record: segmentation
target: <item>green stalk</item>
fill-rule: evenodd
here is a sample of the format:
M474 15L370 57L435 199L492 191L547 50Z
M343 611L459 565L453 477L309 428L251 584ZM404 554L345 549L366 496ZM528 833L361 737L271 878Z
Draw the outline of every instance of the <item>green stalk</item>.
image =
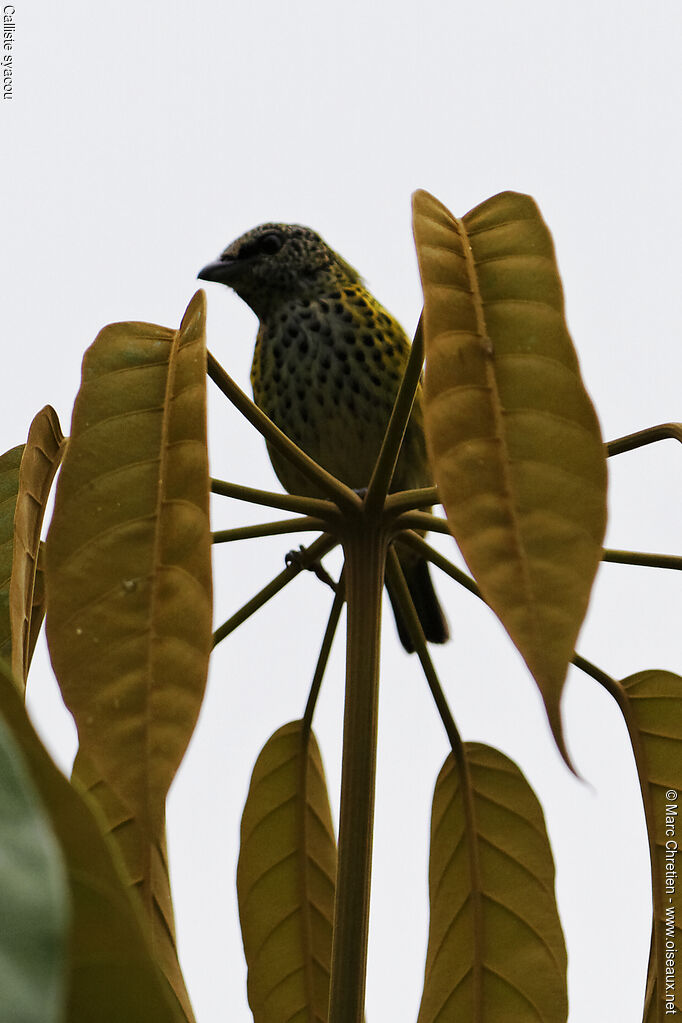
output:
M433 486L410 490L400 491L387 497L385 504L385 513L395 517L399 512L408 511L424 507L428 507L439 503L437 487Z
M603 549L602 560L606 562L638 566L658 568L682 570L682 557L673 555L608 549Z
M398 603L417 653L429 687L449 740L460 783L470 881L473 942L478 951L474 958L474 967L472 973L473 997L473 1019L477 1020L482 1017L483 996L483 975L482 964L485 938L481 868L477 836L478 831L470 770L463 743L457 729L428 651L425 638L396 553L391 548L388 553L387 574L391 580Z
M636 448L666 439L675 439L682 442L682 423L667 423L645 429L610 442L606 445L608 457L636 449Z
M366 975L376 763L381 604L386 550L386 541L377 521L362 516L350 523L344 543L347 610L347 654L338 861L330 990L329 1023L363 1023Z
M312 720L321 685L338 624L345 600L345 580L343 570L338 584L324 636L313 678L303 717L303 732L309 732L312 725Z
M368 512L374 515L384 504L398 458L404 435L414 402L424 362L424 347L422 321L420 317L408 360L378 457L368 486L365 503Z
M307 548L299 554L295 562L290 564L216 630L213 634L213 648L233 631L297 576L302 570L311 567L315 561L321 558L337 545L338 541L327 534L323 534Z
M420 511L404 511L391 524L392 531L396 533L404 529L422 529L428 531L441 533L447 535L451 535L449 525L446 519L440 517L429 513Z
M659 868L659 860L656 842L656 821L645 755L641 739L640 729L634 715L627 691L620 681L614 679L577 654L573 663L590 675L608 692L618 705L626 725L636 766L646 824L652 877L652 885L651 889L653 914L652 939L652 953L656 966L656 978L658 982L658 997L662 999L661 992L664 988L666 977L664 952L665 930L665 915L663 895L665 889L663 876Z
M395 541L398 546L406 546L416 551L473 594L483 600L479 587L471 577L454 565L444 556L428 544L423 538L413 531L406 531L399 534Z
M216 494L255 504L321 517L332 520L339 520L339 511L337 505L330 501L302 496L266 491L214 478L211 482L211 491Z
M285 457L310 480L314 483L315 487L336 501L340 507L350 510L357 510L360 504L360 499L352 490L321 467L282 432L248 397L227 373L210 352L207 352L207 371L209 376L244 417L264 436L268 443Z
M281 520L216 531L212 532L212 543L219 544L240 540L308 531L316 531L323 532L326 527L325 520L314 517L305 516L297 518Z
M394 593L426 678L430 690L453 752L458 763L463 759L463 748L461 739L428 651L426 640L402 571L396 552L391 548L388 553L387 568L387 577L391 581Z

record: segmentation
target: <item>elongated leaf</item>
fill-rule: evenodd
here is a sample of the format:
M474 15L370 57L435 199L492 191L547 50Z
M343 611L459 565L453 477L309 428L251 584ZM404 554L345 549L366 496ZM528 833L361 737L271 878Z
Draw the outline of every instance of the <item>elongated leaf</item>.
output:
M15 678L25 684L32 654L44 611L38 584L38 602L34 601L41 530L46 504L54 477L62 458L65 442L56 412L51 406L45 406L35 417L31 425L21 461L18 493L14 521L14 559L9 594L13 641L12 648L12 667Z
M14 548L14 520L19 484L20 465L25 445L19 445L0 455L0 656L11 664L12 652L12 625L10 611L10 593Z
M190 304L178 332L142 323L114 324L102 330L84 357L81 388L74 409L70 440L57 487L54 513L46 548L47 634L52 660L65 700L77 723L81 749L151 838L159 838L163 832L165 796L189 741L203 697L211 639L211 599L208 462L206 449L204 295L199 291Z
M255 1023L310 1023L327 1020L336 869L336 847L323 769L316 740L297 720L282 727L267 741L255 764L241 825L241 846L237 876L240 919L248 970L248 996Z
M0 709L24 755L34 783L50 818L65 859L71 895L72 910L70 964L64 1020L74 1023L122 1023L184 1023L184 1019L173 993L153 960L142 923L142 912L133 902L122 881L123 866L117 851L104 837L91 808L55 767L32 727L8 670L0 665Z
M38 549L38 555L36 564L28 633L27 637L28 645L26 664L26 672L30 666L37 641L44 618L45 612L44 556L44 542L40 541Z
M0 933L0 1017L4 1020L28 1023L61 1023L65 992L66 957L69 935L68 885L60 848L18 746L4 720L0 717L0 901L2 907Z
M682 906L680 877L675 875L678 845L682 844L682 678L672 672L648 669L628 677L622 683L631 712L626 717L637 759L652 853L652 882L656 915L653 925L651 958L649 966L644 1016L645 1023L661 1023L674 1009L682 1013L682 994L676 986L674 973L666 975L666 952L674 951L676 959L682 955Z
M452 532L485 597L525 659L541 690L555 739L564 753L559 705L561 693L600 557L605 525L605 453L594 409L581 381L576 355L565 323L563 296L550 235L532 198L507 191L483 203L459 220L427 192L417 191L413 199L414 230L424 294L425 378L425 429L435 478Z
M465 743L460 770L450 754L439 775L433 801L429 879L431 911L424 989L418 1023L559 1023L567 1019L566 953L554 895L554 866L541 807L518 767L498 750L476 743Z
M100 808L107 835L116 843L125 866L128 885L140 899L149 923L149 935L154 957L175 994L188 1023L194 1023L194 1017L178 958L165 837L161 840L150 841L113 790L98 775L93 767L79 752L74 765L73 776Z

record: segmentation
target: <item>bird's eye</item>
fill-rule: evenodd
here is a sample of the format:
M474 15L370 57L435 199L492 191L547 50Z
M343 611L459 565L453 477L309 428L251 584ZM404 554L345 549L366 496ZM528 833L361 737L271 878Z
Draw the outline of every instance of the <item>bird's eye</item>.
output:
M275 255L282 247L283 243L283 239L281 235L272 231L271 233L266 234L259 240L258 247L259 252L268 255Z

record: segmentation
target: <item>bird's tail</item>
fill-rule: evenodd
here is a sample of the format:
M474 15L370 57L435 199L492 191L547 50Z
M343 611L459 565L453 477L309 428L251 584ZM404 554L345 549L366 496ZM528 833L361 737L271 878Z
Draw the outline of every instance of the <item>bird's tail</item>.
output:
M445 643L449 638L449 630L447 621L441 607L432 582L427 561L411 552L404 551L399 554L399 561L423 631L427 641L440 644ZM391 587L387 581L387 591L393 610L400 640L407 652L412 653L415 649Z

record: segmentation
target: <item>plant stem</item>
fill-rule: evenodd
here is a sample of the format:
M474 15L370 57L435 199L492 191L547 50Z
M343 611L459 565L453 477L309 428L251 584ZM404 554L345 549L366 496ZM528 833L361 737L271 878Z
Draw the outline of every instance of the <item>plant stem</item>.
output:
M363 1023L368 935L377 738L381 600L387 540L377 524L363 516L351 524L344 542L347 606L347 653L338 862L330 991L329 1023Z
M309 732L312 724L312 720L316 703L341 613L345 600L345 577L342 571L334 598L313 678L303 717L303 731Z
M403 511L390 525L394 533L404 529L419 529L441 533L445 535L451 535L447 520L427 512L419 511Z
M266 491L222 480L211 479L211 491L216 494L229 497L251 503L306 514L314 515L335 520L339 519L338 507L332 502L308 497Z
M207 352L207 371L209 376L244 417L265 437L269 444L283 455L324 493L335 500L341 507L350 510L357 510L360 504L360 499L352 490L321 467L295 444L255 405L226 372L212 354Z
M667 439L675 439L682 442L682 423L669 423L651 427L617 439L607 444L607 457L630 451L645 445Z
M399 545L407 546L421 554L429 561L465 588L482 600L484 599L478 586L472 578L454 565L436 549L432 547L416 533L410 529L397 535L395 542Z
M439 503L437 488L433 486L412 490L400 491L387 497L385 504L386 513L394 516L401 512L409 511Z
M449 740L459 782L465 824L464 828L471 888L472 937L479 954L474 956L475 964L472 974L473 994L473 1019L481 1018L483 999L483 974L481 966L484 934L482 883L475 805L471 775L464 745L457 729L428 651L426 641L396 553L391 548L388 553L387 570L405 622L419 658L430 690Z
M617 684L610 676L601 669L576 653L572 660L572 664L577 667L596 681L606 689L613 697L614 693L614 688Z
M646 824L652 876L652 889L653 924L651 956L655 962L659 996L665 982L664 938L665 915L663 896L665 888L662 866L656 841L657 825L651 789L651 774L648 768L639 723L634 712L629 694L622 682L615 680L576 654L573 663L592 676L613 698L621 711L629 736L637 772Z
M384 504L398 458L402 442L418 388L424 359L424 347L422 321L420 317L408 360L394 404L389 422L365 497L365 505L369 514L375 514Z
M323 519L307 516L298 518L281 520L216 531L212 532L212 543L217 544L239 540L307 531L317 531L321 532L325 530L326 524Z
M404 574L395 551L391 548L388 553L387 568L387 576L392 582L393 590L412 641L419 659L430 690L453 752L457 756L463 745L429 653L424 634L405 580Z
M604 549L601 559L606 562L658 568L682 570L682 557L673 555Z
M330 551L339 542L328 534L324 534L298 555L296 562L289 565L216 630L213 635L213 648L225 638L292 580L303 570Z

